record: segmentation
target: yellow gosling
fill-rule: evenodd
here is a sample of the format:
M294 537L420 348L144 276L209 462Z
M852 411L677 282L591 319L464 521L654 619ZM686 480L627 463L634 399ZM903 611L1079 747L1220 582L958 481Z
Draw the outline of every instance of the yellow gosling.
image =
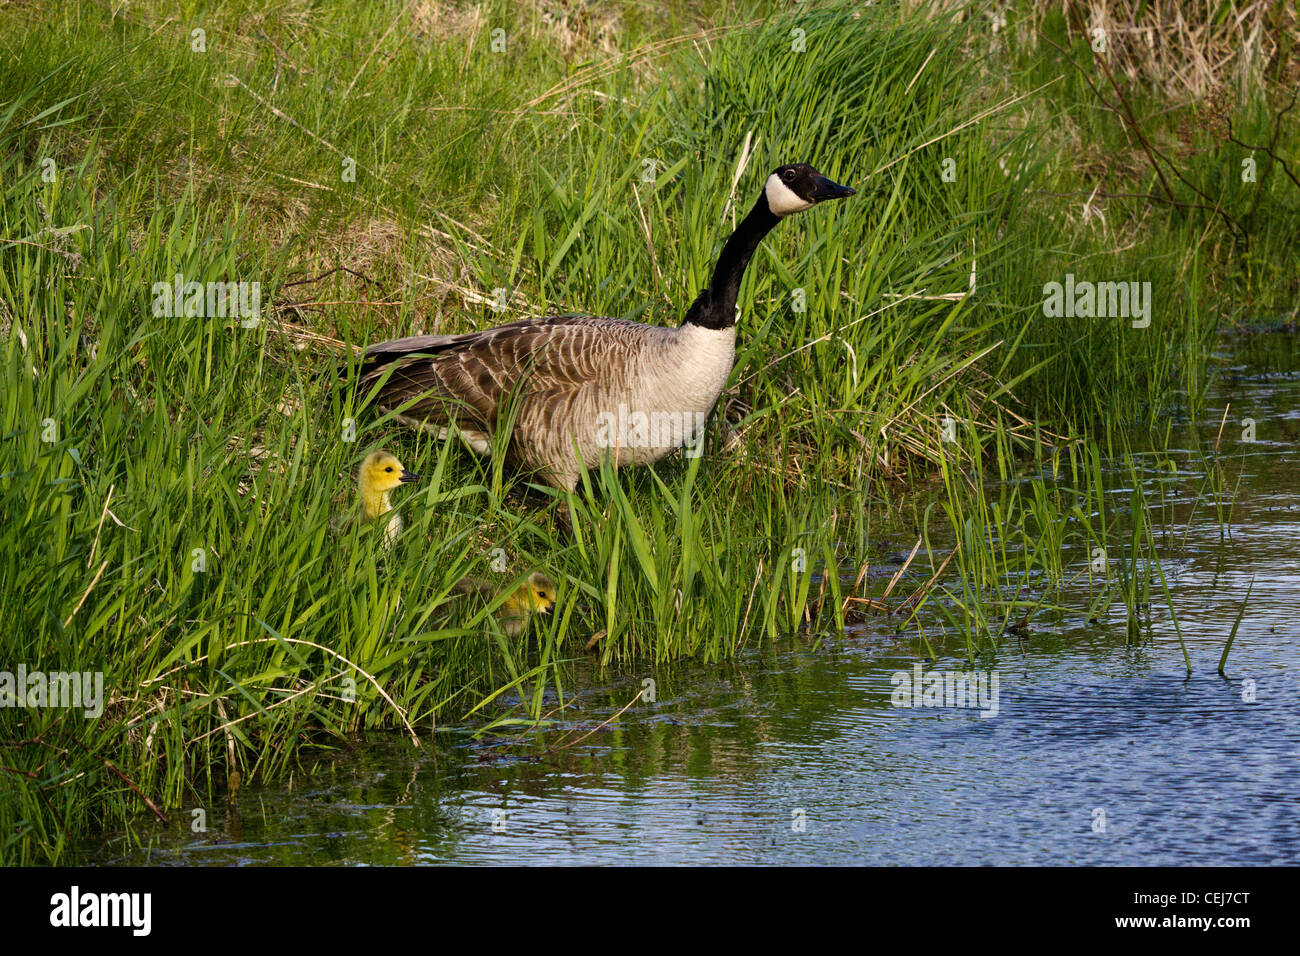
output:
M366 457L358 472L358 487L365 517L372 520L393 510L389 493L403 483L418 480L418 476L406 470L394 455L378 449ZM401 516L393 513L384 530L384 547L389 549L402 529Z
M545 573L533 572L527 580L515 589L495 611L495 617L509 636L514 637L520 634L533 613L550 613L555 606L557 590L552 580ZM464 577L453 586L453 591L483 599L489 602L500 594L490 581L474 577Z

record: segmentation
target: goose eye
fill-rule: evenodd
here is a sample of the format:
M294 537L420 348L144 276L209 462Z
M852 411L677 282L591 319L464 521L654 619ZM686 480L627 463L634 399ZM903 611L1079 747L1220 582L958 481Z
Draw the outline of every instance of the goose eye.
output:
M785 182L791 182L795 179L795 174L794 170L787 169L782 175L782 177Z

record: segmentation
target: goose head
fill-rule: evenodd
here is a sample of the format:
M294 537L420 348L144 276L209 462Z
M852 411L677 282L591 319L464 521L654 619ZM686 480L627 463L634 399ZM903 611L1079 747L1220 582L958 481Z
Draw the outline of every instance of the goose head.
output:
M397 487L402 483L418 480L418 476L406 470L395 456L382 450L377 450L368 455L360 467L358 478L359 491L371 517L389 510L388 492Z
M763 190L770 211L779 218L808 209L820 202L854 195L856 190L834 182L805 162L780 166L770 174Z

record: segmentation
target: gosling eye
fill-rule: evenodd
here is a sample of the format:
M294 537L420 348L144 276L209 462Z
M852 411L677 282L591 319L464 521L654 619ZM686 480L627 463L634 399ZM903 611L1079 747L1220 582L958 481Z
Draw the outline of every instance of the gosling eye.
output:
M537 595L538 597L545 598L546 596L544 592L538 590Z
M393 471L393 467L389 466L385 468L385 472L390 473Z

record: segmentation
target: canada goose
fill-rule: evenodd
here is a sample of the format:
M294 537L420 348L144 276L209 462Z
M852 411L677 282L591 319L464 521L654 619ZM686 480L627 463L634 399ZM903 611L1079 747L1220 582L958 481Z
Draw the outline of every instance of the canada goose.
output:
M402 483L418 480L418 476L406 470L395 456L382 450L376 450L367 456L360 467L357 482L363 511L366 518L371 520L392 511L390 492ZM384 530L384 548L391 547L402 527L401 515L393 514Z
M555 585L548 576L540 572L533 572L528 579L513 591L497 609L495 613L496 618L504 627L507 634L512 637L520 634L529 617L535 613L549 613L554 608L557 590ZM499 593L491 582L475 577L464 577L453 585L454 592L489 602Z
M761 239L785 217L827 200L855 195L855 190L832 181L807 164L782 165L769 175L757 202L724 244L710 283L689 308L680 327L663 327L615 318L575 315L528 319L467 334L413 336L369 346L359 371L362 387L384 380L376 399L382 409L402 409L401 420L444 437L450 426L479 454L489 453L492 430L515 411L506 457L510 465L564 491L575 490L584 464L591 465L608 453L617 465L653 463L680 447L702 440L704 424L726 382L734 362L736 303L743 274Z

